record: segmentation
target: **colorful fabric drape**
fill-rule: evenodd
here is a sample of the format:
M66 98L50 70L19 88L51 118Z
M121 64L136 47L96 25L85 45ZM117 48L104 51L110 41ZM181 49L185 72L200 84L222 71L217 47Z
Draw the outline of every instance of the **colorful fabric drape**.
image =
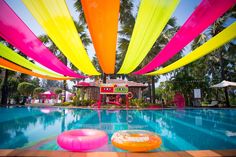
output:
M38 77L45 79L54 80L70 80L75 78L67 77L63 77L59 78L47 76L36 73L29 70L21 67L4 59L2 58L0 58L0 65L3 69L4 68L14 71L26 74L33 76Z
M70 69L66 66L44 46L42 42L38 39L16 14L13 11L3 0L0 0L0 36L11 44L18 49L23 53L41 64L50 69L58 73L68 76L80 78L84 78L84 76L77 74Z
M87 53L85 50L81 40L74 24L64 0L22 0L23 2L45 31L48 35L61 51L71 62L74 65L81 71L86 74L91 75L98 75L100 74L95 68L91 62Z
M146 75L158 75L166 73L181 67L186 65L206 55L233 39L236 38L236 22L235 22L221 32L199 47L184 57L166 67L162 69L158 70L154 72L149 73Z
M0 56L1 56L6 59L19 65L36 72L41 73L44 75L47 75L53 77L63 77L63 76L52 72L40 67L40 66L37 65L31 62L25 58L15 52L6 46L1 43L0 44Z
M129 46L123 63L118 73L121 74L125 73L124 74L132 72L141 62L145 57L159 36L177 6L179 2L179 0L142 0L139 9L136 21Z
M224 13L231 7L236 3L236 0L203 0L184 24L170 41L160 53L148 64L143 68L140 70L136 72L133 73L136 74L143 74L148 72L158 67L167 61L176 54L203 31L210 25L219 17Z
M93 43L99 63L104 73L109 74L113 74L115 69L116 46L117 41L118 21L119 10L120 4L120 0L81 0L83 9L88 26L92 39Z

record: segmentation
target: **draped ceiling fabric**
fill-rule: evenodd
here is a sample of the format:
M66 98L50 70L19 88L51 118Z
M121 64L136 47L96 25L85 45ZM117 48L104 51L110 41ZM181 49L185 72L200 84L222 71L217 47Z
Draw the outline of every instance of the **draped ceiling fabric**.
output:
M52 40L66 57L70 60L72 64L76 66L79 70L88 75L98 75L100 74L95 68L91 62L87 53L85 50L81 40L69 12L66 4L64 0L22 0L23 2L45 31Z
M158 67L167 61L176 54L203 31L210 25L219 17L224 13L231 7L236 3L236 0L203 0L184 24L170 41L160 53L148 64L143 68L140 70L136 72L133 73L136 74L143 74L153 70L154 69Z
M136 21L127 52L123 63L118 73L121 74L126 74L132 72L141 62L145 57L157 39L164 28L179 2L179 0L142 0L139 9Z
M41 64L50 69L58 73L68 76L80 78L84 78L84 76L77 74L70 69L66 66L43 45L43 44L31 31L22 21L13 11L3 0L0 0L0 36L8 42L18 49L23 53Z
M53 77L63 77L63 76L52 72L40 67L40 66L37 65L31 62L27 59L18 54L12 50L1 43L0 44L0 56L8 60L17 64L26 68L42 74L45 75L47 75Z
M118 21L120 2L120 0L81 0L83 9L85 15L86 21L88 25L89 31L91 35L93 43L99 63L104 73L109 74L113 74L115 70L116 47L117 40L118 22Z
M166 73L181 67L186 65L208 54L214 50L225 44L231 40L236 38L236 22L235 22L229 26L221 32L202 45L184 57L166 67L162 69L158 70L154 72L149 73L146 75L158 75Z
M69 80L74 78L68 77L63 77L59 78L47 76L36 73L24 68L17 65L2 58L0 58L0 67L14 71L26 74L33 76L38 77L45 79L54 80Z

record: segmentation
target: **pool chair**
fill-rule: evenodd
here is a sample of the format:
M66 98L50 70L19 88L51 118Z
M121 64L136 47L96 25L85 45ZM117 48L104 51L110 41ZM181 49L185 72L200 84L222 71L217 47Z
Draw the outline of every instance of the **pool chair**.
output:
M219 102L216 100L212 100L210 104L202 104L203 107L218 107Z

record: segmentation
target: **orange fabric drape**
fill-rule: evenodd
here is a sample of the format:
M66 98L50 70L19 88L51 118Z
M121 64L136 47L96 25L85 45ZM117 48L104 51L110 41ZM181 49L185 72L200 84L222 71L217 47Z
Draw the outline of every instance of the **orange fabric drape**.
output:
M85 16L86 21L92 38L93 43L99 63L104 73L109 74L113 74L115 69L116 49L117 38L118 24L119 12L120 4L120 0L81 0L83 9Z
M59 78L47 76L36 73L27 69L21 67L17 65L2 58L0 58L0 66L4 66L3 67L8 69L11 70L27 74L32 76L39 77L44 79L53 80L69 80L74 78L69 77L65 77Z

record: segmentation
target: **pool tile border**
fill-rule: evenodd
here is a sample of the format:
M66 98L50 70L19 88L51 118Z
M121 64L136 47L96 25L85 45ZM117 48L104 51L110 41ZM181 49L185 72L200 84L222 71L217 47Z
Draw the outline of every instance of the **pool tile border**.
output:
M185 151L169 152L165 152L145 153L132 153L112 152L87 152L83 153L77 152L57 151L48 151L34 150L14 149L0 149L0 156L7 156L36 157L78 157L76 156L83 157L235 157L236 155L236 149L234 150L210 150L190 151Z

